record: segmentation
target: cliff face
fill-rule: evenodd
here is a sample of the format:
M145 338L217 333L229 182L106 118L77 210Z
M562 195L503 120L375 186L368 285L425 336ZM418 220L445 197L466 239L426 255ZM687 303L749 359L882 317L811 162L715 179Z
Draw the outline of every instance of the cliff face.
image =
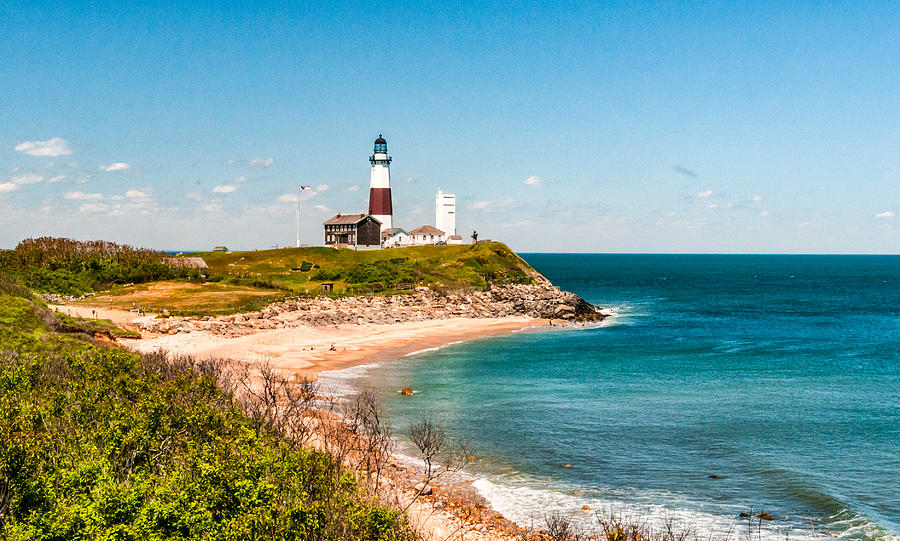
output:
M494 318L516 316L573 321L600 321L607 316L575 294L561 291L547 282L536 285L515 285L495 286L489 290L452 294L442 294L429 288L420 288L411 294L387 296L364 296L341 298L325 297L289 300L271 305L261 311L218 317L158 319L144 322L142 327L147 331L161 333L175 333L201 330L231 336L239 336L260 330L302 326L330 326L344 324L386 324L462 317L479 318Z

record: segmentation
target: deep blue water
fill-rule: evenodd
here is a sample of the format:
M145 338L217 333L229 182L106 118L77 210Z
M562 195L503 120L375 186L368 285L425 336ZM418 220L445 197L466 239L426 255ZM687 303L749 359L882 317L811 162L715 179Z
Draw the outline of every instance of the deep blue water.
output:
M458 344L369 368L361 383L376 386L401 434L408 423L428 416L445 425L450 435L474 444L480 458L470 471L481 479L476 484L500 511L520 520L538 520L552 508L572 512L589 524L590 513L577 514L582 504L641 513L661 520L668 516L704 531L726 531L741 511L768 512L777 519L766 526L771 536L804 536L812 531L862 539L900 539L900 256L577 255L525 254L524 258L560 287L620 314L605 326L571 331L525 333ZM417 390L414 398L400 397L395 391L405 385Z

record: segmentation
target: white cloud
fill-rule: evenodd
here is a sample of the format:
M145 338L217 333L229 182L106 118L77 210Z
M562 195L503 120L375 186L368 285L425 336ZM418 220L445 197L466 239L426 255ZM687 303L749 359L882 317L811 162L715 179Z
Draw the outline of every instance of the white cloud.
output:
M875 218L891 218L895 217L895 213L890 210L875 214Z
M696 194L696 197L701 199L705 199L709 198L713 195L713 191L712 190L708 190L706 191L700 192Z
M327 207L323 205L315 205L315 208L320 211L325 212L330 212L330 209Z
M222 205L219 202L215 201L210 203L209 203L200 207L200 210L207 212L221 212L223 209Z
M523 184L528 185L535 186L543 184L544 181L540 177L532 175L527 178L523 181Z
M19 189L19 185L11 182L7 182L5 183L0 183L0 193L7 193Z
M226 194L235 192L238 189L232 185L220 185L214 187L212 191L214 193Z
M283 194L277 197L277 202L287 202L296 203L297 201L298 195L296 194Z
M28 173L26 174L12 177L11 180L13 183L22 185L33 184L38 183L43 181L45 177L38 175L34 173Z
M760 218L761 217L769 216L770 212L767 210L762 210L759 214Z
M125 197L132 199L140 199L147 198L151 197L151 191L145 189L141 190L137 189L132 189L125 192Z
M79 207L79 211L83 213L91 213L106 212L109 208L108 204L102 203L87 203L83 204Z
M65 179L67 175L57 175L47 180L48 183L53 183L58 182Z
M130 169L132 167L128 164L123 162L117 162L107 165L101 165L99 168L101 171L110 172Z
M329 190L329 185L327 184L323 184L319 185L314 189L318 192L323 192Z
M248 179L244 176L240 176L235 179L235 182L239 183L244 182Z
M97 193L84 193L80 191L75 191L71 192L66 192L63 197L68 200L100 200L104 199L103 194Z
M719 205L717 204L710 204L709 203L708 208L713 209L715 209L719 207Z
M503 210L507 210L515 206L516 202L514 198L508 197L495 201L476 201L469 204L468 208L472 210L482 210L488 212L494 212Z
M359 187L358 185L351 185L347 190L347 191L354 192L358 192L360 188Z
M14 147L15 151L24 153L33 156L47 156L52 157L72 154L67 141L59 137L55 137L45 141L33 141L20 143Z
M751 199L755 202L761 202L764 198L760 195L754 195Z
M200 194L195 192L190 192L185 195L187 199L199 201L204 199L203 195Z
M274 162L274 157L257 157L249 160L248 165L252 167L257 167L266 168L271 166Z

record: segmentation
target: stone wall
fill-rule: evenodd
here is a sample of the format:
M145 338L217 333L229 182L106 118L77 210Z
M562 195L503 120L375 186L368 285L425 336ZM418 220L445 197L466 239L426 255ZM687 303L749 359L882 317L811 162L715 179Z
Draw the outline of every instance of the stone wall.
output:
M144 330L160 333L175 333L201 330L231 336L239 336L260 330L302 326L330 326L346 324L386 324L462 317L477 318L493 318L516 316L573 321L599 321L607 316L595 307L572 293L564 292L549 284L497 286L488 291L451 295L444 295L426 288L419 288L414 293L389 296L362 296L343 298L322 297L293 299L273 304L260 311L219 317L185 318L175 317L145 321L140 325Z

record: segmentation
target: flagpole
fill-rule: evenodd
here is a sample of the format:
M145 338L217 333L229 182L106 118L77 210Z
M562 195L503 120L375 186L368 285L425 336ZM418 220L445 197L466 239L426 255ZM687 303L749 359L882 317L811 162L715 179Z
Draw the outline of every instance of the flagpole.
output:
M296 217L296 247L298 248L301 246L300 231L301 202L302 186L298 186L298 195Z

